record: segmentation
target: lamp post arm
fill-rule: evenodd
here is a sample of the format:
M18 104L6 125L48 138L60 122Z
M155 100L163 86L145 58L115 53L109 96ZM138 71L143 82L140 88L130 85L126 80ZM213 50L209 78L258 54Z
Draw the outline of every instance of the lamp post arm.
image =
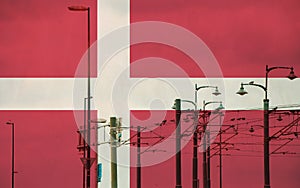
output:
M223 102L221 101L210 101L212 102L207 102L205 103L204 101L204 107L203 107L205 110L205 106L210 105L208 104L219 103L219 104Z
M183 99L180 101L189 103L193 105L194 105L195 112L197 110L197 106L195 102L188 100L183 100Z
M268 65L266 65L266 69L265 82L265 87L267 90L268 86L268 76L271 71L277 69L290 69L292 72L294 68L292 67L280 66L270 67L269 69ZM265 95L265 99L267 99L267 92Z
M253 83L242 83L242 87L243 86L247 85L254 86L258 87L264 90L265 94L265 99L267 99L267 87L264 86L259 84Z
M259 84L254 83L252 83L248 85L251 85L256 86L261 88L265 91L267 91L267 88Z
M217 86L200 86L198 87L196 83L195 86L195 101L194 99L196 106L195 110L196 108L197 110L197 97L198 99L197 93L200 89L209 88L217 88Z
M198 88L196 83L195 86L195 90L197 91L204 88L217 88L217 86L199 86Z
M282 66L270 67L269 69L267 65L266 70L267 74L268 73L275 69L290 69L290 70L294 68L292 67L288 67Z

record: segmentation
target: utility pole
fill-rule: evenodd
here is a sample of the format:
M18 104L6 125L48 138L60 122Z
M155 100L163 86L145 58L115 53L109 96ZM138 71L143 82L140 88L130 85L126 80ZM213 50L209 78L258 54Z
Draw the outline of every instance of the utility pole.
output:
M198 134L197 130L198 126L198 112L196 107L195 114L195 125L194 129L195 129L193 134L193 188L199 188L198 170Z
M219 167L220 183L219 181L220 185L220 188L222 188L222 128L221 123L222 125L222 119L223 113L221 112L219 112L220 118L219 122L220 126L219 140L220 144L219 149L219 165L220 169Z
M266 188L270 188L270 165L269 148L269 99L265 98L263 102L264 102L264 177L265 183L264 187Z
M176 99L175 101L176 119L176 188L182 188L181 175L181 125L180 121L181 117L181 101L180 99Z
M206 113L204 109L203 110L203 114L204 112L203 117L203 168L202 166L203 170L203 188L207 188L207 162L206 164L207 160L206 145L206 140L207 142L206 135L206 116L205 118L206 114L204 113Z
M194 118L195 124L193 136L193 160L192 164L193 166L193 172L192 170L193 176L193 188L199 188L198 170L198 115L197 98L198 98L197 93L200 88L197 87L197 84L195 84L195 97L194 101L195 105L195 120Z
M111 155L111 188L117 188L117 153L116 143L117 141L116 137L117 131L117 122L116 117L111 117L110 120L110 137Z
M140 126L138 126L137 129L137 188L141 188L141 156L140 156L141 154L140 153L141 139Z
M86 121L87 123L86 118L86 104L87 98L84 98L84 113L83 111L84 115L84 129L82 135L83 133L83 157L85 161L86 158ZM86 182L86 167L83 163L83 188L85 188Z
M204 153L206 154L205 157L203 155L203 162L206 164L202 167L205 168L202 170L206 172L203 177L205 178L203 179L207 181L205 186L205 182L204 185L205 188L209 188L211 187L210 172L210 137L210 131L207 132L207 136L206 133L207 124L206 119L206 111L205 109L206 105L217 103L219 103L219 107L215 110L218 110L216 111L224 109L223 104L222 106L222 101L215 101L205 102L205 99L203 102L203 106L204 116L203 114L204 122L204 141L207 142L208 141L207 153L205 149L206 147L206 143L204 145ZM207 158L206 156L207 154ZM220 124L221 126L221 123Z
M11 177L12 175L11 182L12 180L11 184L12 188L14 188L14 182L15 166L15 146L14 141L15 143L15 139L14 136L15 138L14 122L9 121L5 123L8 125L11 125L12 127L12 147L11 145L12 150L11 153L12 151L11 161L12 159L11 168L12 168L11 171Z

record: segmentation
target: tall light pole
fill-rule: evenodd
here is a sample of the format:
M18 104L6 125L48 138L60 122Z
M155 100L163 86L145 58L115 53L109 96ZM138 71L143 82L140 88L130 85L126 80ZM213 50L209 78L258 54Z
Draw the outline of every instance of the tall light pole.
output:
M268 89L268 76L271 71L277 69L289 69L290 71L289 75L286 77L293 81L296 77L297 78L295 74L294 75L294 71L293 67L281 67L283 66L271 67L269 69L268 65L266 65L265 84L265 86L259 84L255 84L253 81L248 83L248 84L241 83L241 87L237 94L242 95L244 95L248 93L244 88L243 86L248 85L255 86L260 88L264 90L265 94L265 97L263 101L264 105L263 107L264 111L264 188L270 188L270 161L269 144L270 140L269 135L269 108Z
M176 188L180 188L182 187L181 180L181 127L180 123L181 109L181 102L184 102L192 104L194 107L194 122L193 124L194 128L197 127L198 119L197 110L197 106L195 102L188 100L186 100L176 99L173 107L172 108L176 110L176 153ZM198 185L198 181L197 184L195 185ZM197 171L197 168L196 169ZM194 181L193 182L194 184Z
M204 131L204 137L203 135L204 140L204 147L204 151L206 147L206 143L205 142L209 141L209 145L207 149L207 152L205 152L205 166L206 168L202 171L205 171L207 173L206 176L206 187L209 188L211 187L210 172L210 132L206 135ZM222 101L213 101L207 102L203 101L204 121L205 119L205 107L210 104L219 104L219 107L215 110L223 110L224 108L222 104ZM206 124L206 122L203 123ZM207 135L207 139L206 137ZM207 159L207 163L206 161ZM221 126L221 123L220 124Z
M137 129L137 188L141 188L141 154L140 150L141 142L141 133L140 126L138 126Z
M198 170L198 131L197 133L198 122L195 124L193 138L193 188L199 188ZM197 115L195 121L197 120L198 121L198 114L197 109L198 111L197 105L197 101L198 97L197 94L200 89L209 88L214 88L215 90L212 94L216 95L216 96L221 94L219 91L217 86L200 86L198 87L196 83L195 86L195 98L194 102L196 106L195 107L195 113L197 113Z
M91 119L91 99L90 72L90 7L82 6L70 6L67 8L71 11L81 11L86 12L87 10L87 20L88 24L87 29L88 34L87 39L88 55L87 72L88 76L87 85L87 99L88 97L87 104L87 139L86 137L87 143L87 178L86 180L87 188L90 188L90 177L91 159L90 140Z
M219 171L219 177L220 181L219 179L220 188L222 188L222 130L220 127L219 136L219 141L220 145L219 148L219 168L220 166ZM219 114L220 118L219 123L221 127L222 121L222 116L223 116L225 115L221 112L219 112Z
M15 151L14 140L15 140L14 137L15 133L14 128L14 123L10 121L6 122L7 125L11 125L12 127L12 147L11 145L12 150L11 153L12 151L11 158L12 156L11 163L11 175L12 177L11 182L12 180L11 184L12 188L14 188L14 179L15 169L14 171L15 166L14 162L15 158L14 149Z
M176 146L175 145L176 149L176 183L175 187L178 188L182 188L181 179L181 121L180 123L181 115L181 99L176 99L173 108L174 109L176 110Z

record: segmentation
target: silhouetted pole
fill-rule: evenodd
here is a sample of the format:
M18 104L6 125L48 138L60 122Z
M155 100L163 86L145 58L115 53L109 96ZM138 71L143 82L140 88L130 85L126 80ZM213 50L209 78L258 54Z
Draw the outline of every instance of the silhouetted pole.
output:
M204 188L210 188L211 184L210 175L210 138L210 132L209 130L206 135L206 131L207 126L206 117L206 111L205 109L206 105L217 103L219 103L220 104L218 108L215 110L220 110L224 109L223 104L222 106L222 101L215 101L205 102L205 99L203 102L203 106L204 116L203 114L204 122L204 136L203 136L205 144L204 142L203 146L204 144L204 150L203 163L204 161L203 170L203 179L207 181L206 184L204 181ZM207 152L206 150L205 150L207 140L208 142ZM207 154L207 158L206 156Z
M196 121L196 123L193 138L193 175L193 188L199 188L198 170L198 134L197 130L198 126L198 113L197 100L198 98L197 93L200 89L211 88L215 89L215 90L212 94L216 96L220 95L221 94L219 91L217 86L200 86L198 87L196 83L195 85L195 101L194 99L195 107L195 111L197 111L196 117L197 117L195 121ZM204 183L205 185L205 182Z
M9 121L10 122L5 123L8 125L12 125L12 144L11 148L12 146L12 152L11 150L12 154L11 169L12 167L11 172L12 180L11 178L12 183L11 181L12 188L14 188L14 172L15 174L14 166L15 166L14 162L15 158L15 154L13 153L15 153L14 149L15 151L14 146L15 148L14 143L14 139L15 141L14 136L15 135L14 131L15 133L14 128L14 123Z
M117 156L116 139L116 133L117 135L116 126L117 122L116 121L116 117L111 117L110 120L110 136L111 154L111 188L117 188Z
M91 178L90 179L91 163L91 154L90 143L91 145L90 139L91 121L91 96L90 79L90 8L89 6L87 10L88 12L88 87L87 91L88 95L88 102L87 107L88 105L87 111L88 125L87 140L88 144L87 149L88 167L87 172L87 188L90 188L90 184Z
M193 135L193 164L192 162L193 168L193 188L199 188L198 170L198 134L197 130L198 126L198 116L197 97L197 93L199 89L198 87L197 89L197 84L195 84L195 100L194 98L195 106L195 117L194 122L195 120L195 125L194 130L195 128Z
M91 118L91 97L90 74L90 7L80 6L70 6L67 8L71 11L87 11L87 20L88 24L87 29L88 34L87 38L88 48L88 57L87 72L88 76L87 85L87 99L88 97L87 106L87 162L87 176L86 180L87 188L90 188L90 177L91 161L91 157L90 142L90 138Z
M210 171L211 162L210 157L211 159L210 150L210 132L208 132L207 135L208 146L207 151L207 188L210 188L211 186Z
M203 170L203 188L207 188L207 160L206 143L207 141L206 136L207 138L206 131L206 122L205 105L203 108L204 115L203 116L204 123L203 124L204 128L203 126L203 168L202 166Z
M270 188L270 163L269 144L270 140L269 133L269 109L268 88L268 75L272 70L279 69L289 69L290 71L289 75L286 77L290 79L290 80L294 80L298 77L294 74L294 70L293 67L284 67L280 66L272 67L268 67L268 65L266 65L265 84L265 86L259 84L255 84L254 81L245 84L241 82L241 86L240 89L237 93L237 94L242 95L248 94L247 90L246 92L243 86L245 85L249 85L258 87L262 88L265 92L265 97L263 101L264 117L264 188Z
M12 123L12 188L14 188L14 179L15 169L14 171L15 166L14 162L15 158L15 142L14 144L15 140L14 136L15 134L14 127L14 123Z
M220 118L219 124L220 126L219 140L220 144L219 149L219 167L221 168L219 168L220 188L222 188L222 128L221 123L222 125L222 119L223 113L221 112L219 112Z
M289 69L290 71L289 75L286 77L289 78L291 80L293 80L298 77L294 74L294 68L292 67L286 67L280 66L272 67L268 67L268 65L266 65L265 84L265 98L263 102L264 102L264 177L265 183L264 188L270 188L270 161L269 144L270 140L269 135L269 108L268 89L268 75L272 70L279 69Z
M264 135L264 170L265 188L270 188L270 167L269 147L269 101L268 99L264 99Z
M266 77L266 84L265 86L258 84L257 84L252 81L248 83L241 83L241 85L240 89L237 93L237 94L242 95L248 94L248 93L244 88L245 85L255 86L260 88L264 90L265 94L265 99L263 100L264 118L264 161L264 188L270 188L270 180L269 161L269 100L267 97L267 78L268 72L267 70ZM268 71L268 66L267 69Z
M141 156L140 156L141 154L140 153L141 139L140 126L138 126L137 129L137 188L141 188Z
M180 122L181 114L181 101L180 99L176 99L175 101L176 119L176 188L182 188L181 179L181 126Z
M86 136L86 102L87 98L84 98L84 124L83 139L84 137L83 142L84 146L83 147L83 158L86 159L86 140L85 142ZM85 188L86 180L86 168L84 164L83 165L83 188Z
M197 124L196 125L193 137L193 188L199 188L198 170L198 139ZM196 121L198 121L198 115L194 117L197 117L195 120ZM194 112L197 113L197 110Z

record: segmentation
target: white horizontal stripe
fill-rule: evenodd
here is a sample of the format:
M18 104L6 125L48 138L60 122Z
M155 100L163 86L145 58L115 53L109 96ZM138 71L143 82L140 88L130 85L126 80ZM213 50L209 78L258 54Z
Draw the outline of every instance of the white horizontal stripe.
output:
M0 110L73 110L73 90L74 78L1 78L0 83L1 90L0 97ZM264 91L257 87L249 86L245 86L245 90L248 90L248 95L243 96L239 96L234 93L238 91L241 82L246 83L250 81L264 85L264 78L223 78L226 90L225 101L225 107L227 110L246 109L261 108L264 95ZM147 85L147 90L146 92L142 82L140 87L134 87L135 90L130 92L129 101L129 106L131 110L138 109L159 109L160 105L152 104L151 108L148 104L152 101L151 97L159 99L162 95L164 105L161 105L162 109L170 109L173 103L173 99L176 98L176 94L162 89L163 88L167 89L167 87L161 82L149 79L148 82L155 84ZM285 78L269 78L269 92L270 106L284 106L288 107L293 104L300 104L300 80L298 79L291 81ZM200 109L202 106L202 100L210 101L212 90L204 89L198 91L198 105ZM192 84L197 82L198 86L207 85L207 79L191 79ZM184 92L189 93L186 99L194 101L194 90ZM82 90L82 110L83 108L83 98L86 97L86 90ZM104 112L105 114L105 107L101 105ZM102 90L102 96L106 90ZM180 85L177 88L179 91L181 86ZM106 101L107 104L113 101ZM83 78L79 80L86 81ZM193 108L188 106L185 108ZM173 79L165 79L168 80L175 80ZM140 100L133 100L138 98ZM224 91L221 91L224 95Z

